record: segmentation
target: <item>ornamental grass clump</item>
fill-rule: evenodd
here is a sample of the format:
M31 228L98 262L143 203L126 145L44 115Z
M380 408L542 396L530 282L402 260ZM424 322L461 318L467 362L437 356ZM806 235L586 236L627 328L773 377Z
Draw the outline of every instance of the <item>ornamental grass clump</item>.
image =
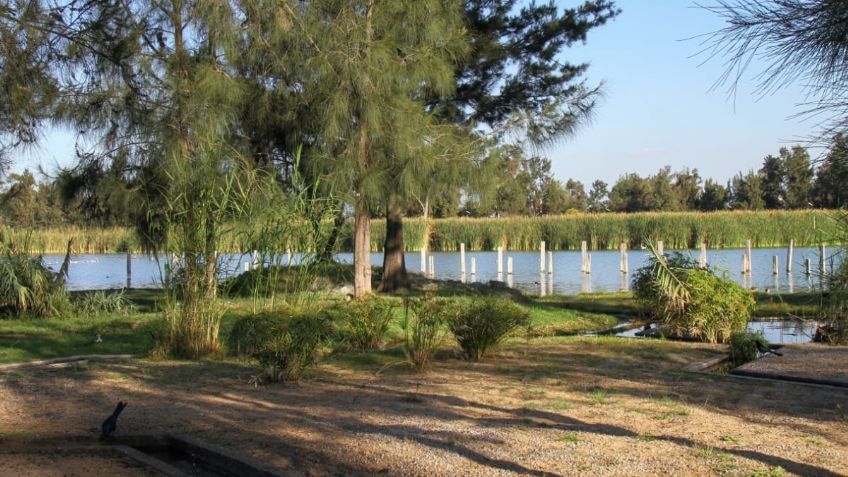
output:
M672 336L691 338L710 343L727 343L734 332L744 331L755 303L752 293L729 279L719 276L710 269L700 269L691 258L678 254L660 257L652 247L652 256L647 265L636 271L633 281L634 297L650 316L660 321L666 333Z
M390 300L373 297L363 300L357 300L336 305L325 310L339 330L340 341L355 349L362 350L369 350L378 349L382 347L392 319L395 306Z
M236 322L230 335L230 345L236 352L247 355L256 360L263 369L261 374L255 381L264 382L297 381L303 374L305 370L314 364L320 348L331 342L334 334L331 321L325 313L303 312L295 310L276 311L247 316Z
M19 316L26 315L42 318L62 316L70 311L70 298L64 286L64 276L62 272L56 273L45 266L41 256L30 256L26 239L21 242L4 233L0 233L0 314Z
M466 304L461 305L458 313L450 316L447 323L448 327L455 337L466 359L473 361L479 360L485 355L487 351L499 344L509 333L519 328L529 326L530 318L528 312L507 298L493 296L473 299Z
M405 311L401 326L404 332L404 343L403 350L407 361L417 370L422 370L428 366L444 336L445 330L444 324L452 320L459 312L459 307L455 300L426 297L419 299L410 299L406 301Z

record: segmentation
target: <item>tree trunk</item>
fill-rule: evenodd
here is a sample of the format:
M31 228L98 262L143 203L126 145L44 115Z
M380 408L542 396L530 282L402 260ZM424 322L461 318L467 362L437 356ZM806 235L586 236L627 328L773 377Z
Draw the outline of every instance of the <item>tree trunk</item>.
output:
M409 283L405 264L403 234L402 211L398 194L390 193L387 199L386 216L386 231L384 251L383 274L380 286L380 292L391 293L408 287Z
M339 203L338 211L334 219L333 228L323 249L319 255L318 260L323 263L330 263L333 259L333 253L336 247L342 228L345 224L344 211L344 203Z
M357 198L355 207L354 256L354 296L357 298L362 298L371 292L371 272L370 249L370 215L364 194L360 193Z

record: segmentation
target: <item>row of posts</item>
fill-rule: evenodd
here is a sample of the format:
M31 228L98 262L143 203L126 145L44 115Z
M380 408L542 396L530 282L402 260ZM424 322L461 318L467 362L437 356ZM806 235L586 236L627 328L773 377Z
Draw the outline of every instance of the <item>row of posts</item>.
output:
M546 244L543 240L540 244L540 273L553 274L553 253L546 250ZM592 255L588 250L588 241L581 241L581 272L585 274L591 274L592 264ZM421 257L421 273L435 277L434 257L426 254L426 249L422 247L420 251ZM752 240L746 240L745 251L743 252L741 270L743 274L750 274L752 270ZM628 247L626 243L621 243L619 249L619 262L620 274L629 274ZM699 249L698 264L699 268L706 268L708 264L707 250L706 243L701 243ZM786 265L786 273L791 275L794 249L794 240L789 240ZM826 272L826 247L823 243L820 247L819 262L819 271L823 276ZM499 246L497 250L497 271L499 278L504 274L503 263L504 246ZM460 274L464 277L466 273L465 243L460 243ZM779 258L775 254L772 258L772 274L779 275ZM513 275L513 257L507 257L507 275ZM655 250L660 257L664 254L664 241L658 241ZM805 258L805 274L809 277L812 273L810 258ZM476 277L476 257L471 257L471 275Z

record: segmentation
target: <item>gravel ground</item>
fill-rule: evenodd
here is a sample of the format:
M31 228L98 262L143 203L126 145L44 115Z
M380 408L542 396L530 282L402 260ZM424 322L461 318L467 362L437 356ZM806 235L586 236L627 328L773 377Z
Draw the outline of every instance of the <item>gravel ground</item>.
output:
M0 437L96 434L99 424L121 398L130 402L117 427L119 434L181 433L253 457L291 475L359 475L460 476L561 475L613 476L656 475L693 476L848 475L848 390L680 372L684 365L718 355L724 349L717 346L645 340L575 338L517 341L481 363L470 364L456 359L438 360L431 371L419 375L399 366L377 373L380 366L354 365L340 359L323 364L310 378L297 383L254 387L247 382L256 369L239 363L147 361L13 372L0 375Z

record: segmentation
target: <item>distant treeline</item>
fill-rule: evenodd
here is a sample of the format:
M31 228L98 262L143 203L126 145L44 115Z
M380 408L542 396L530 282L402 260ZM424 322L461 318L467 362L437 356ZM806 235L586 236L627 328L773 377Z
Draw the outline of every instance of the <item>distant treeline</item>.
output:
M579 250L584 239L593 250L614 250L623 242L633 249L646 241L663 241L666 249L697 248L702 241L710 248L733 248L742 246L750 238L755 247L783 247L792 239L797 246L814 246L824 243L832 245L843 243L837 225L841 212L825 210L804 210L800 211L741 211L702 213L692 212L672 213L594 214L580 213L541 217L409 219L403 224L406 251L419 251L426 238L429 251L457 251L463 242L468 250L495 250L500 245L519 251L538 250L541 240L549 250ZM96 228L62 227L26 231L8 228L2 232L13 234L33 253L63 253L69 239L73 238L73 253L102 253L139 252L138 241L131 229L122 227ZM372 223L371 250L381 251L385 232L385 221L375 219ZM346 223L338 251L352 251L352 223ZM238 237L227 237L222 251L231 252L247 252Z

